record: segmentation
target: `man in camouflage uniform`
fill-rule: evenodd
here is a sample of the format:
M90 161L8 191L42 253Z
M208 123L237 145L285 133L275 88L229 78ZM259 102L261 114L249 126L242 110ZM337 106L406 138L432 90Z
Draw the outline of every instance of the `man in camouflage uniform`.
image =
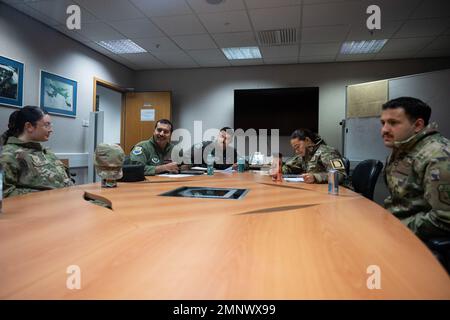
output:
M301 174L307 183L326 183L328 180L328 171L335 168L339 173L339 182L342 182L346 176L345 169L342 158L338 151L332 147L327 145L319 136L308 130L304 129L305 130L296 130L291 136L291 145L295 151L296 155L285 163L282 168L283 174Z
M385 179L391 195L385 200L385 207L397 217L419 237L425 240L435 237L450 236L450 147L449 140L444 137L436 130L437 126L433 123L428 124L431 113L431 108L423 102L417 99L408 97L402 97L388 102L383 105L381 117L382 128L381 132L385 146L392 148L392 152L387 161L385 169Z
M43 147L39 142L25 142L16 137L10 136L3 148L0 157L0 162L4 170L4 178L3 191L4 197L7 197L40 191L66 187L74 185L67 173L67 169L63 164L50 149Z
M173 125L168 119L161 119L156 124L153 136L148 140L140 142L134 146L130 154L130 160L131 164L140 164L145 166L145 175L153 175L165 172L178 173L179 169L177 162L172 161L171 156L172 150L175 146L170 142L173 129Z

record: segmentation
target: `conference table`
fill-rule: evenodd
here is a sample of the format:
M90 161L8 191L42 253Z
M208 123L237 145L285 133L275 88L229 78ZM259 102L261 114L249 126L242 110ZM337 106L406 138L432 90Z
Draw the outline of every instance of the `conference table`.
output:
M41 192L3 199L3 212L0 216L0 299L450 299L450 279L446 272L423 243L397 219L379 205L350 190L341 187L337 196L328 194L327 185L272 181L270 177L255 172L227 173L217 172L214 176L148 177L146 181L131 183L118 183L118 188L101 188L99 183ZM182 186L249 189L241 200L170 197L159 195ZM86 200L97 199L110 204L112 210ZM69 283L78 283L81 287L72 287Z

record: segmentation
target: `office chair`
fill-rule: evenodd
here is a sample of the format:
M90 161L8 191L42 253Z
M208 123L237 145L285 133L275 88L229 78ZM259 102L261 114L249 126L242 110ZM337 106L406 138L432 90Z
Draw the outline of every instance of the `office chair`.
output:
M344 165L347 178L349 177L350 173L350 163L349 159L345 158L347 157L342 157L343 163Z
M353 187L356 192L361 194L368 199L373 200L374 191L375 187L378 177L382 170L383 166L381 162L377 160L369 159L361 162L357 165L353 171L352 178L352 183Z
M446 270L449 275L450 275L450 238L434 238L436 239L431 239L426 242L426 244Z

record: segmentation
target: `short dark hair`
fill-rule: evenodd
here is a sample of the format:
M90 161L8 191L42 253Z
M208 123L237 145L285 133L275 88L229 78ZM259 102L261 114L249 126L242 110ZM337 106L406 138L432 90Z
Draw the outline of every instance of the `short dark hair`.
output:
M320 141L321 139L321 137L316 133L308 129L296 129L291 135L290 139L298 139L302 141L306 140L306 138L308 138L314 143L316 143Z
M382 110L390 109L403 108L408 118L413 122L420 118L424 120L425 126L428 125L431 114L431 108L427 104L420 100L416 98L410 97L398 97L400 98L393 99L389 101L382 105Z
M170 131L172 134L173 130L173 125L170 120L166 119L161 119L157 121L155 125L155 129L157 128L158 124L165 124L170 125Z
M219 130L221 131L226 131L227 132L228 131L233 132L234 130L232 128L228 127L224 127Z
M11 136L17 137L23 133L26 123L29 122L35 128L37 121L41 120L47 112L45 112L37 106L26 106L10 114L8 128L2 135L0 139L0 144L4 145Z

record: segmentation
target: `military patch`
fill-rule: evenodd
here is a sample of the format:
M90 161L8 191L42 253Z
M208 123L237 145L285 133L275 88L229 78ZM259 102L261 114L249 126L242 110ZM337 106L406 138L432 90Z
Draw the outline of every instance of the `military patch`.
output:
M450 205L450 184L442 184L438 186L439 196L439 200L443 203Z
M142 148L143 147L138 146L134 148L132 152L132 154L137 156L142 154L143 153Z
M340 169L344 169L344 165L341 159L332 159L334 160L330 160L331 164L333 168L334 169L338 170Z
M430 171L431 181L440 181L440 170L436 168L437 169L433 169Z
M159 159L155 157L153 159L152 157L152 162L156 164L159 163Z

